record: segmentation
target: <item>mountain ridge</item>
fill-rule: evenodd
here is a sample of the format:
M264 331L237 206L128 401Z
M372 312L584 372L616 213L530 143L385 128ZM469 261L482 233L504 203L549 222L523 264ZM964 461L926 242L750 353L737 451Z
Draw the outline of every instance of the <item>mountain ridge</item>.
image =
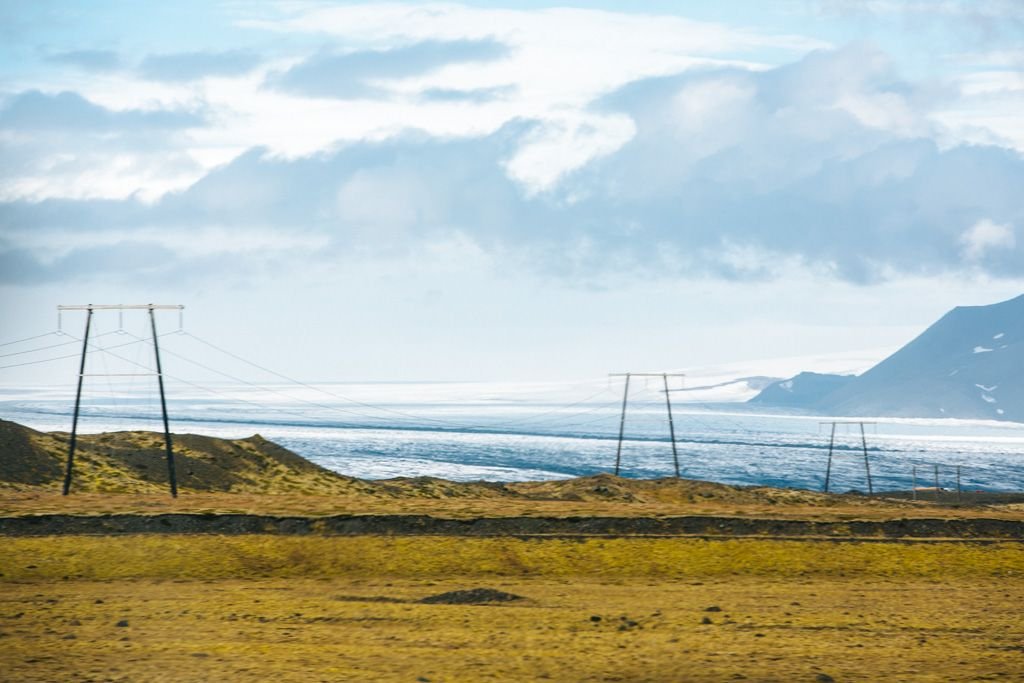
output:
M819 376L816 382L806 382L808 372L769 386L749 402L799 408L836 415L894 417L950 417L1024 422L1024 298L1023 294L1008 300L988 305L955 307L901 348L862 374L847 381L831 379L841 376ZM821 384L836 383L833 389L821 393ZM800 377L806 386L797 392Z

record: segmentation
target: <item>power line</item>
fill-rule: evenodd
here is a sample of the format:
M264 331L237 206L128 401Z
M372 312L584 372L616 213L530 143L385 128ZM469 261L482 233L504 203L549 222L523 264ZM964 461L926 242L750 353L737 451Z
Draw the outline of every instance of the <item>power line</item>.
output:
M0 358L15 356L33 353L49 349L56 348L78 343L81 340L73 339L70 341L64 342L31 349L8 353L0 354Z
M601 404L586 410L566 414L561 412L567 409L584 404L603 394L608 393L609 389L605 388L585 398L566 405L523 418L491 423L490 426L498 426L519 425L528 423L545 422L578 415L586 414L609 407L616 405L617 401Z
M183 335L190 337L222 353L267 373L275 376L297 385L337 399L367 408L393 414L407 419L422 420L444 424L454 425L468 430L470 426L460 425L444 419L424 417L371 404L344 396L295 379L242 357L188 332L182 332ZM174 354L187 361L237 381L254 386L258 385L236 378L183 357L179 354Z
M15 364L1 365L0 369L6 369L51 362L72 358L79 358L80 354L77 353L50 358L23 362ZM136 340L106 348L111 349L121 348L140 343L140 341L150 341L147 339L137 338ZM108 332L101 335L96 335L95 338L109 334L117 333L115 332ZM94 351L87 352L91 353L101 350L97 347ZM75 339L74 342L80 342L82 339Z
M372 420L383 419L376 416L347 409L318 403L293 396L282 391L248 381L186 357L181 354L165 349L165 352L189 363L208 371L242 384L258 389L283 396L291 400L327 410L345 413ZM113 354L124 361L131 363L129 359ZM184 381L179 378L168 376L179 381ZM414 419L420 419L415 416L410 416ZM182 333L192 337L189 333ZM139 339L144 341L143 337Z
M31 341L53 335L62 335L63 333L59 331L51 331L46 333L29 337L22 339L0 343L0 347L4 347Z

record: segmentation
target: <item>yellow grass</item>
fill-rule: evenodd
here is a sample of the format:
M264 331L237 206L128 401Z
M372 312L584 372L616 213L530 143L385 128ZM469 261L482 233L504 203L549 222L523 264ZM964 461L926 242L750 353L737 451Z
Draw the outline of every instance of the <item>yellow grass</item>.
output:
M66 514L103 514L124 513L157 514L178 512L225 513L313 516L348 514L426 514L449 518L532 516L612 516L651 517L684 515L739 516L830 521L843 520L874 520L900 518L989 518L1024 520L1024 509L1019 506L938 506L925 501L915 504L904 501L858 500L847 501L835 496L829 505L811 505L801 502L772 504L714 499L692 501L684 499L628 501L622 500L551 500L469 497L427 498L402 496L223 493L184 492L176 500L165 494L74 493L65 497L54 491L17 491L0 489L0 515L59 513Z
M1024 626L1018 606L1024 601L1024 543L895 543L626 538L573 540L514 538L140 535L5 538L0 568L0 680L20 681L447 681L723 681L814 681L820 673L841 681L1024 680ZM419 604L417 600L446 591L487 586L523 596L525 600L497 605Z
M111 537L73 536L4 539L4 551L0 556L0 571L5 581L25 581L71 579L181 578L210 579L253 577L371 577L383 575L413 579L455 576L486 577L546 577L589 576L617 579L706 577L736 575L792 577L811 576L894 576L945 579L952 577L1004 577L1015 580L1024 579L1024 543L931 542L927 543L798 541L745 539L709 540L686 538L633 538L547 539L365 536L353 537L251 535L243 536L135 535Z
M639 580L616 583L588 575L564 578L492 578L485 584L464 577L439 580L352 577L174 582L156 580L7 584L0 593L0 667L4 681L47 681L423 681L455 683L485 681L815 681L823 673L838 681L951 681L1024 679L1024 623L1018 616L1024 588L1019 580L955 579L939 584L919 579L825 578L799 580L747 577L710 578L699 581ZM499 605L418 605L415 600L444 591L486 585L525 596L529 600ZM372 602L381 597L404 602Z

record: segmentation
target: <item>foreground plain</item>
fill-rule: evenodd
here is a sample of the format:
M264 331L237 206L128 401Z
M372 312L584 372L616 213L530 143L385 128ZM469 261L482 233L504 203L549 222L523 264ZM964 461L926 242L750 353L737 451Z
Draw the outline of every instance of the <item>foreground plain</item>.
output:
M1024 627L1018 607L1024 599L1024 545L1017 543L930 542L926 543L671 539L516 539L151 535L6 538L0 565L0 670L11 681L432 681L856 681L1024 680ZM486 587L522 596L524 600L495 604L422 604L420 600L446 591Z
M489 579L485 584L527 599L498 605L419 604L419 598L480 584L471 577L444 580L327 578L268 579L200 581L127 580L7 584L0 598L0 668L11 681L448 681L875 681L1024 680L1024 623L1018 618L1024 584L988 578L944 580L819 577L797 579L738 577L626 581L590 577Z

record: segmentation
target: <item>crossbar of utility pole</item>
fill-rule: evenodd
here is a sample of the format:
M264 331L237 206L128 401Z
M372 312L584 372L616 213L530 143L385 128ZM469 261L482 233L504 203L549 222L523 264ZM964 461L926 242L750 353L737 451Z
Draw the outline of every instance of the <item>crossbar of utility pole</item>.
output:
M77 443L77 428L80 412L81 398L84 378L88 376L155 376L158 381L163 421L169 484L171 496L177 498L177 487L172 438L169 427L169 420L166 401L156 324L155 312L159 310L175 310L179 312L179 326L181 313L184 309L184 305L152 304L87 304L83 305L58 305L58 315L65 311L87 311L78 378L71 434L62 495L69 495L72 481L74 460ZM155 373L86 373L85 369L92 318L96 311L115 311L122 312L126 310L148 310L156 368Z
M105 310L184 310L184 305L135 304L108 304L102 305L87 304L83 305L57 305L58 311L94 310L92 311Z
M625 422L628 401L630 381L632 377L659 377L663 380L673 457L675 474L676 478L680 478L680 471L679 462L668 382L668 377L679 378L685 377L685 373L672 373L668 372L652 373L636 373L628 372L626 373L609 373L608 377L625 377L624 390L614 472L617 477L620 471L622 446L623 442Z
M834 449L836 429L838 425L859 425L862 446L864 463L869 496L873 494L873 484L866 442L865 425L876 425L877 423L872 421L850 420L831 420L819 422L819 427L825 425L830 425L831 427L826 473L824 487L824 492L828 493L830 484L831 472Z

